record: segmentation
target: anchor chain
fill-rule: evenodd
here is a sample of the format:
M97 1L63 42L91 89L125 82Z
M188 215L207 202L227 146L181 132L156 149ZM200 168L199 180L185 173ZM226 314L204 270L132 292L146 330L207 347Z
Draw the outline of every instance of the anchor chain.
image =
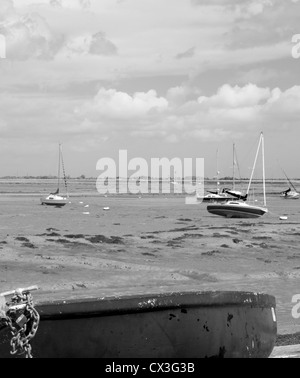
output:
M31 341L35 336L37 332L40 320L39 314L34 307L32 296L29 291L24 291L16 290L10 301L6 303L6 308L5 315L0 318L1 322L10 329L12 336L10 343L11 349L11 354L14 355L18 354L20 355L25 354L25 358L33 358L32 352L32 348L30 344Z

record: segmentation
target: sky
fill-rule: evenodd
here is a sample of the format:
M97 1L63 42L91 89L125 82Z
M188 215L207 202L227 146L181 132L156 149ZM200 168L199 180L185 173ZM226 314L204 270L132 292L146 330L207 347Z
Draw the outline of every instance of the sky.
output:
M242 177L249 177L261 130L265 137L266 176L272 178L283 177L282 167L290 178L300 178L300 62L298 45L300 0L12 0L0 0L0 37L0 55L5 40L5 58L0 59L0 175L57 175L58 144L62 144L66 173L74 177L81 175L97 177L97 161L103 157L118 160L119 150L127 150L129 159L142 158L148 161L152 158L205 158L205 176L213 177L218 169L221 176L232 175L233 162L232 149L235 144Z

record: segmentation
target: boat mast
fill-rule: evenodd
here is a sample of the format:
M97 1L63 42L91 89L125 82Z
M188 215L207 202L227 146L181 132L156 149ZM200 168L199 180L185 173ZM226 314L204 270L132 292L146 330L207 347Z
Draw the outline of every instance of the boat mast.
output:
M219 179L219 172L220 174L219 170L218 161L218 156L219 150L217 149L216 157L216 161L217 177L217 191L218 195L220 191L219 184L220 186Z
M288 177L287 175L283 169L284 168L281 168L289 184L291 185L295 192L297 192L297 190L291 181Z
M251 175L248 186L247 191L247 196L249 193L250 189L254 173L257 161L260 148L263 138L263 133L261 133L259 143L256 154L254 164L252 170Z
M233 190L235 190L235 144L233 144Z
M63 172L63 175L65 186L67 198L69 196L68 193L67 181L66 178L65 169L63 157L62 150L62 146L60 150L61 154L61 160Z
M61 166L59 165L61 165L60 160L61 162L61 144L59 144L59 155L58 170L58 192L59 194L60 182L60 170Z
M265 164L264 147L264 136L262 132L261 136L262 146L262 156L263 172L263 188L264 202L264 206L266 206L266 192L265 175Z

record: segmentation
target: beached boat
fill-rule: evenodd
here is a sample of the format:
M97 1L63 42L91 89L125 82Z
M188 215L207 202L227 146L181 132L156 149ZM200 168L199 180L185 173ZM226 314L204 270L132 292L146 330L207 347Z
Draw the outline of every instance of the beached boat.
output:
M235 175L236 167L238 168L239 173L239 177L241 177L240 172L239 166L237 158L236 147L235 149L235 144L233 144L233 180L232 189L228 189L224 188L223 191L223 192L232 197L243 199L244 193L241 191L236 189L236 179Z
M236 200L226 201L228 202L217 204L211 204L207 206L208 212L212 214L229 218L254 218L261 217L269 211L266 207L266 200L265 177L264 150L264 137L263 133L261 133L253 167L248 187L246 194L242 196L231 191L227 190L226 192L236 198ZM255 169L260 148L262 149L263 173L263 191L264 199L263 206L259 206L247 203L245 202L247 201L251 185Z
M287 180L290 185L290 188L286 190L281 193L281 197L285 198L286 199L298 199L300 198L300 194L297 190L294 185L288 177L285 171L282 169L283 172Z
M274 297L269 295L243 292L172 292L152 295L134 295L110 297L96 296L84 298L36 301L35 308L40 317L39 326L31 343L33 358L268 358L272 352L277 337L276 302ZM0 357L4 358L11 357L11 333L8 327L0 327Z
M207 190L207 194L203 196L204 195L197 195L197 200L198 200L204 203L224 203L234 198L223 189L222 191L220 187L219 177L220 173L218 165L218 149L217 152L217 158L216 156L217 165L216 170L217 168L216 174L217 188L215 191L211 190Z
M202 197L198 196L197 199L202 201L204 203L221 203L226 202L232 199L233 198L226 193L224 192L207 192L209 193Z
M51 193L49 195L40 199L42 205L54 206L55 207L60 207L64 206L69 202L67 184L65 172L63 159L62 152L62 147L60 143L59 146L59 154L58 175L58 187L56 191L57 192ZM63 176L65 185L66 193L67 193L64 197L59 194L60 193L61 171L61 167L62 165L63 172Z
M241 201L236 201L232 200L225 203L220 206L220 204L212 204L208 206L207 210L212 214L221 216L229 218L257 218L263 216L267 212L265 207L251 205Z
M286 199L298 199L300 198L300 194L296 191L291 189L290 187L289 189L281 193L281 197L285 198Z

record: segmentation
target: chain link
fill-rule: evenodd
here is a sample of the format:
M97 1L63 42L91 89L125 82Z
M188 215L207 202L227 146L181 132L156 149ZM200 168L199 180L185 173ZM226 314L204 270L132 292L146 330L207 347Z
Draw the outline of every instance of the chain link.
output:
M14 294L10 301L7 305L8 309L5 317L0 320L9 328L12 335L12 338L10 342L11 350L10 354L14 355L18 354L20 355L25 354L26 358L33 358L32 353L32 349L30 342L35 336L37 332L40 320L39 312L34 308L32 296L29 292L18 293L20 292ZM18 322L21 318L25 319L24 324Z

